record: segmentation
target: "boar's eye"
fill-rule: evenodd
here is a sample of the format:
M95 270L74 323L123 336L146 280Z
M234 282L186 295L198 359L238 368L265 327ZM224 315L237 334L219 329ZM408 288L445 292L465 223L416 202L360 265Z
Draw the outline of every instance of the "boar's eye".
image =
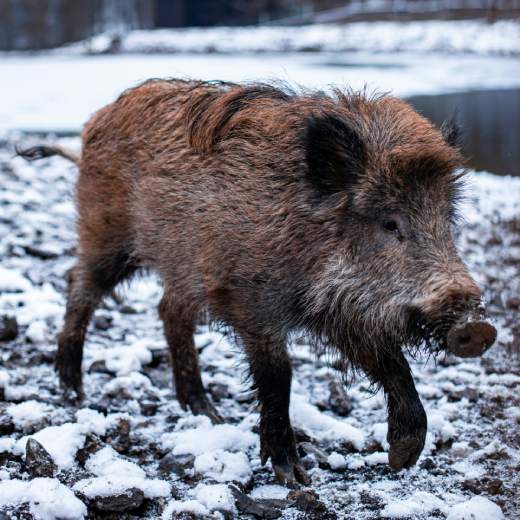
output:
M383 220L382 225L385 230L390 233L394 234L400 240L404 239L399 226L399 225L396 220L391 218L386 218L388 219Z

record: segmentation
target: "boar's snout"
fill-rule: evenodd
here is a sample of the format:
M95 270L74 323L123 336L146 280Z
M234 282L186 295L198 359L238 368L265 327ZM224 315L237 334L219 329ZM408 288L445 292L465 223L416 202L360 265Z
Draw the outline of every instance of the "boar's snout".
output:
M466 271L461 268L457 275L449 277L437 276L429 281L426 292L428 296L421 299L418 306L420 310L430 324L432 333L447 350L460 357L476 357L481 355L489 349L495 341L497 332L493 326L484 320L480 289Z
M481 355L489 349L495 341L497 333L496 329L488 322L470 317L466 322L456 324L449 329L447 336L447 347L449 351L458 356L463 357L476 357Z

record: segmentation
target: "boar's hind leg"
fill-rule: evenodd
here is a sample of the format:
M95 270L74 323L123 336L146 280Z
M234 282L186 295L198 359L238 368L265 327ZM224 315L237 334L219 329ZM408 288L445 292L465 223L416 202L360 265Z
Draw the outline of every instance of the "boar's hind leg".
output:
M425 412L416 390L409 365L402 352L399 350L392 353L387 353L379 357L377 361L373 359L364 363L363 367L368 376L377 383L382 385L387 397L388 413L388 429L387 440L390 446L389 457L389 463L392 468L397 470L413 466L423 450L427 428L427 420Z
M81 368L86 330L93 313L102 298L112 290L117 283L133 272L133 268L129 263L127 255L114 255L112 251L110 253L89 258L81 257L78 262L69 273L67 304L63 329L58 338L58 348L56 366L60 378L60 382L65 391L66 397L71 397L69 392L74 391L80 400L82 396L82 375Z
M289 417L289 407L292 370L285 343L273 341L264 336L244 333L238 330L244 344L261 409L260 419L261 461L264 465L270 457L275 476L283 484L293 485L297 481L303 484L308 484L309 480L298 456L294 434Z
M195 317L183 307L175 304L166 292L159 305L159 311L171 355L174 373L177 398L184 411L188 408L195 414L207 415L213 423L222 423L223 419L208 398L202 383L197 351L194 344L193 335L195 331Z

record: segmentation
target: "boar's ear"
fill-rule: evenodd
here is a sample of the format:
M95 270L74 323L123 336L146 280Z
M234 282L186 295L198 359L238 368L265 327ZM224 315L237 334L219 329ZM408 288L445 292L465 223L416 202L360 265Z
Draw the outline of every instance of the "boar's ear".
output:
M328 194L344 190L356 182L358 176L363 170L366 159L366 147L360 135L340 117L334 114L319 115L307 118L304 142L308 172L308 178L322 194Z
M460 148L462 143L462 132L460 127L455 120L455 117L450 119L443 122L440 128L441 133L448 145L456 148Z

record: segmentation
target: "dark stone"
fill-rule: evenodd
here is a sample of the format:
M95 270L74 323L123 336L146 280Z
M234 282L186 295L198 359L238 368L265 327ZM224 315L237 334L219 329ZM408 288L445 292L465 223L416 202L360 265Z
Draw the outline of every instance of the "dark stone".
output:
M93 323L94 327L98 330L106 331L107 330L111 327L112 321L112 317L108 316L100 315L98 315L94 317Z
M124 305L123 305L119 308L119 312L123 314L137 314L138 312L135 308L130 305L126 304Z
M124 512L133 510L141 506L144 499L144 495L143 491L137 488L133 487L122 493L110 496L102 497L96 497L90 501L90 506L98 511L117 512Z
M229 398L230 394L228 386L224 384L220 383L213 383L208 386L208 389L214 402L219 403L222 399Z
M480 479L468 479L462 482L462 488L467 491L470 491L475 494L479 494L483 493L491 495L497 495L503 493L503 480L496 478L484 477Z
M305 518L325 520L336 518L336 515L332 512L327 510L324 504L320 501L317 493L308 487L303 489L299 489L293 490L288 494L287 499L293 507L305 513Z
M428 470L429 471L435 468L435 465L432 459L428 457L427 457L420 463L419 467L422 469Z
M505 306L509 309L515 310L520 309L520 298L518 297L512 297L507 300Z
M331 410L338 415L344 417L348 416L351 412L353 408L353 404L351 398L347 394L342 384L336 380L332 380L329 384L329 390L330 394L329 399L329 405Z
M14 423L12 421L11 417L4 412L0 416L0 435L9 435L13 433L15 429ZM0 388L0 393L1 395L3 389Z
M195 458L192 454L182 455L173 455L172 453L168 453L160 460L158 468L163 475L170 475L174 473L183 478L191 474Z
M57 468L51 456L41 444L33 438L29 438L26 445L25 462L25 466L27 471L32 478L41 477L52 477L56 471Z
M10 341L15 340L18 335L19 329L17 321L15 317L5 315L0 317L0 341Z
M327 454L309 442L301 442L298 446L301 455L305 456L308 455L313 455L318 463L319 467L323 469L330 469L330 465L328 463L327 458L328 460Z
M114 375L114 372L110 371L106 366L106 364L105 360L99 360L95 361L89 366L88 371L90 373L96 372L99 373L104 373Z
M109 444L119 453L125 453L129 450L131 445L130 432L130 422L126 419L120 419L118 421L113 429L112 428L107 432L106 441Z
M77 451L76 455L76 459L81 466L85 465L87 459L94 453L101 449L103 446L99 438L92 434L87 434L85 441L84 446Z
M45 250L42 246L36 246L28 245L23 247L24 251L29 255L39 258L43 260L48 260L57 258L58 254L52 251Z
M235 500L235 504L239 512L245 514L252 515L256 518L265 519L273 519L278 518L282 515L282 511L288 504L288 502L284 500L268 499L253 499L244 493L235 485L229 485Z

